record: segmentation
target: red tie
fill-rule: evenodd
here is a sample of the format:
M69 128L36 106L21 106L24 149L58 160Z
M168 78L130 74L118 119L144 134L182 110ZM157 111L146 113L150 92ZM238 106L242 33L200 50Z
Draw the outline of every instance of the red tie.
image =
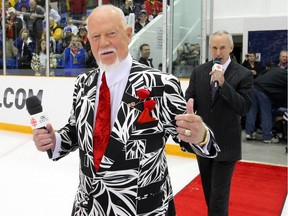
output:
M109 89L107 85L105 74L105 71L102 76L102 83L100 87L99 99L97 112L96 117L95 130L94 128L93 141L94 145L93 149L94 155L94 163L96 171L97 171L100 165L100 163L105 151L109 140L111 128L110 130L111 109L110 102L110 94Z

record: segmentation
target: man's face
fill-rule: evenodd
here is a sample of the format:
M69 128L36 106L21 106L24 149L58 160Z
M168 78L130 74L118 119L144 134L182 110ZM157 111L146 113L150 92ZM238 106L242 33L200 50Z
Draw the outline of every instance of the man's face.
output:
M36 5L36 1L34 0L30 0L29 3L31 9L35 9L37 4Z
M141 13L139 16L140 23L141 22L146 22L147 19L147 15L145 13Z
M73 20L69 18L67 22L68 25L72 25L73 24Z
M148 59L150 55L150 47L148 46L143 46L141 52L142 57L146 59Z
M73 36L71 39L71 43L70 41L71 47L75 49L79 47L79 42L80 44L79 38L77 36Z
M49 22L49 26L51 29L54 25L54 21L50 19Z
M287 63L288 55L287 57L288 52L281 52L280 55L279 59L281 63L282 64L286 64Z
M184 50L183 46L179 46L177 49L177 51L178 55L179 55L183 54Z
M81 35L83 37L87 35L87 33L86 29L82 29L82 27L79 31L79 35Z
M229 58L230 54L233 50L233 44L231 44L227 36L228 35L214 35L211 40L209 48L210 48L210 53L213 59L217 58L221 58L222 63L225 63Z
M124 26L121 20L122 19L116 11L99 10L92 12L88 21L87 25L88 29L88 36L91 46L92 52L98 63L103 64L101 65L111 66L119 61L121 61L127 57L128 53L128 45L131 39L132 35L132 28Z
M133 6L133 1L131 0L126 0L125 3L129 6Z
M254 62L256 59L256 55L254 53L250 53L248 56L248 60L251 62Z

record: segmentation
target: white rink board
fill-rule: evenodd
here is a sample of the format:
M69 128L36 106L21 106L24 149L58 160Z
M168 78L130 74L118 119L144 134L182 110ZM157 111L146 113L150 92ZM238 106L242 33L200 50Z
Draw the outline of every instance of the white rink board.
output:
M47 115L53 124L55 130L56 129L64 125L67 120L68 119L72 103L72 97L75 78L56 78L25 76L0 76L0 123L16 124L17 125L30 126L29 115L26 108L25 101L29 96L33 95L42 94L42 104L43 110Z

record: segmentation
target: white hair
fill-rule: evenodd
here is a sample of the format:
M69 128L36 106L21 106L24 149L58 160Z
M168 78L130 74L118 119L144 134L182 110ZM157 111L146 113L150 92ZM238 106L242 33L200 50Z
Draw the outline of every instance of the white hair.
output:
M119 8L113 5L109 5L110 4L106 5L102 5L95 8L88 17L86 21L86 23L88 23L90 16L94 13L98 11L107 11L108 14L114 13L118 14L121 22L122 23L124 28L128 27L127 25L126 18L122 10ZM89 29L88 30L89 32Z

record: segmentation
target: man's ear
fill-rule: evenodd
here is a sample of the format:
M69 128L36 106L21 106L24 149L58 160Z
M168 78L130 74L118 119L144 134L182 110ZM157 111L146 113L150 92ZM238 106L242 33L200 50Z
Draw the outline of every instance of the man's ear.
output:
M126 32L127 30L127 35L129 39L129 43L130 43L133 35L133 28L131 27L127 27Z
M231 51L229 52L233 52L234 46L234 44L232 44L231 47Z

